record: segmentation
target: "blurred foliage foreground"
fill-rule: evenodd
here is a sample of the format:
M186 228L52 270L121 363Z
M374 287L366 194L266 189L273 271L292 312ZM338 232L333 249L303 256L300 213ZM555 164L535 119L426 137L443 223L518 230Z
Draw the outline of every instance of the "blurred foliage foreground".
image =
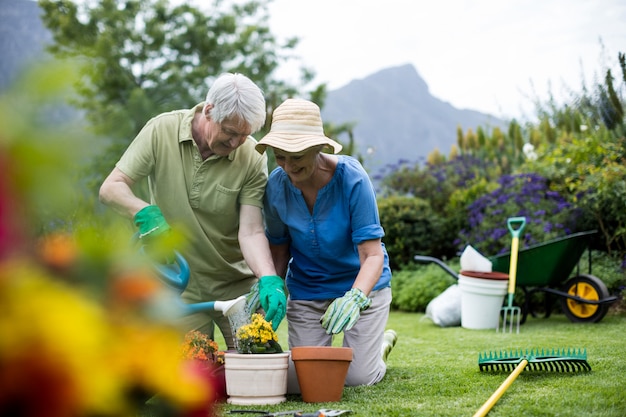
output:
M117 416L136 415L148 399L158 394L162 410L154 410L153 415L213 415L217 392L208 370L194 361L185 360L180 353L182 337L174 328L172 316L156 315L154 311L163 311L158 301L166 291L129 246L114 243L115 230L80 212L77 198L81 163L88 159L87 149L94 149L87 132L62 120L60 101L70 90L69 81L76 75L72 68L59 64L52 64L29 72L0 99L0 164L3 172L0 178L0 415L64 417L69 416ZM120 238L128 241L127 231L119 231ZM68 219L64 225L54 224L60 218Z

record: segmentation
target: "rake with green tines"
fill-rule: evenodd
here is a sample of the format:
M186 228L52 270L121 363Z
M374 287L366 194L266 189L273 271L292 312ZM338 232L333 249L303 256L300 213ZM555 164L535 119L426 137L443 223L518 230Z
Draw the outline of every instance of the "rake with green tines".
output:
M519 350L511 352L493 352L480 354L478 362L480 371L513 371L509 376L474 415L474 417L481 417L486 415L522 371L526 368L532 371L546 371L567 372L590 371L592 367L588 364L586 349L534 349L530 350Z

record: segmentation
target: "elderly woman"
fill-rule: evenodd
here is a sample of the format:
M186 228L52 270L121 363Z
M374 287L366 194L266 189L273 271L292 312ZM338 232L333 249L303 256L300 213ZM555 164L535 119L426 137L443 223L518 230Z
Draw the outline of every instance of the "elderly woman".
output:
M343 332L343 345L353 349L353 358L346 380L348 386L376 384L386 373L386 358L398 338L392 329L385 332L391 301L391 273L385 247L380 239L385 235L380 223L374 189L367 174L359 162L350 156L340 155L341 145L324 135L319 107L308 100L288 99L275 109L270 132L255 146L262 154L268 146L273 150L278 167L269 176L264 203L266 229L277 273L285 278L289 295L287 305L289 347L306 346L331 346L333 334ZM323 152L328 147L333 154ZM291 376L290 387L294 386Z

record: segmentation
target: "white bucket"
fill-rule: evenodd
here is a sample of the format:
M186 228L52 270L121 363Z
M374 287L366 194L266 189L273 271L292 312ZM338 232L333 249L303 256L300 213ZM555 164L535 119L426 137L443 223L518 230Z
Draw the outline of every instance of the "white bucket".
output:
M458 282L461 292L461 326L468 329L498 329L500 313L503 305L504 297L507 293L508 281L508 275L503 273L495 272L460 271Z

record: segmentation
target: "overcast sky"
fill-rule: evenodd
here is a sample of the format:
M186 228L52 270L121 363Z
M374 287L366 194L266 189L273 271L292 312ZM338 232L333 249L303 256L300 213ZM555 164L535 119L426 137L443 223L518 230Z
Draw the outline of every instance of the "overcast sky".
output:
M588 82L607 65L616 66L618 52L626 52L626 0L377 0L274 0L270 6L270 29L278 37L297 36L302 39L296 52L317 74L316 82L327 82L331 90L384 69L409 63L413 65L428 85L432 95L459 108L467 108L507 117L521 117L532 108L530 98L534 91L540 97L545 97L551 83L553 93L560 98L564 83L579 92L583 73Z

